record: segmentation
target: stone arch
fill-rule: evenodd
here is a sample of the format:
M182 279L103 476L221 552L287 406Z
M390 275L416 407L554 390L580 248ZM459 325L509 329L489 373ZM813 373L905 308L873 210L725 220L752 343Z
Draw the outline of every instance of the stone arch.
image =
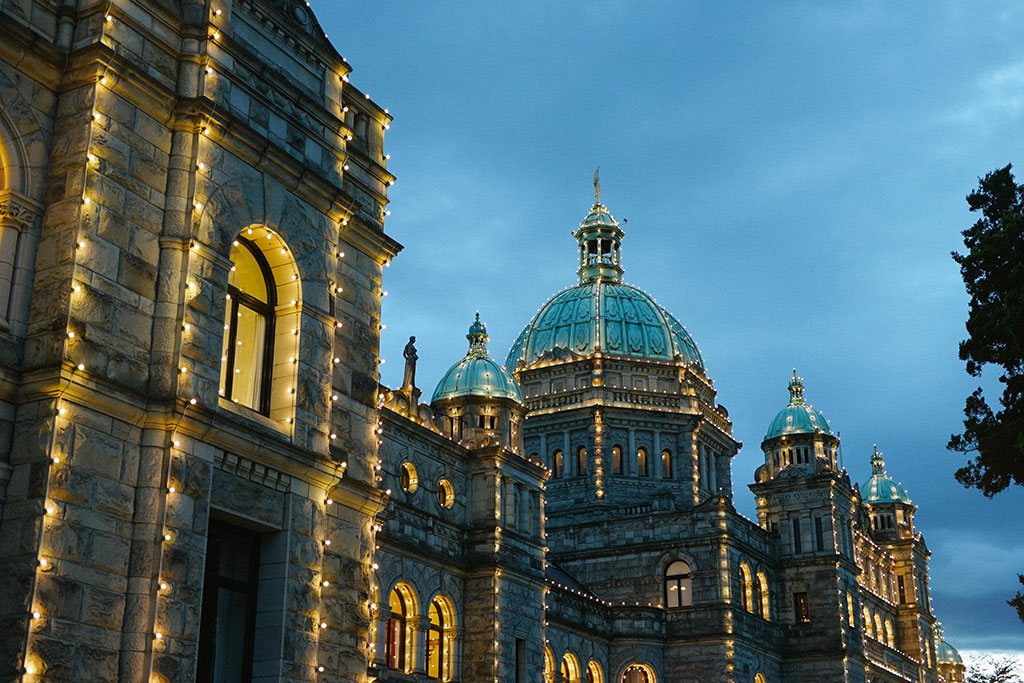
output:
M631 662L622 668L618 681L622 683L657 683L657 678L653 668L648 664L640 662Z

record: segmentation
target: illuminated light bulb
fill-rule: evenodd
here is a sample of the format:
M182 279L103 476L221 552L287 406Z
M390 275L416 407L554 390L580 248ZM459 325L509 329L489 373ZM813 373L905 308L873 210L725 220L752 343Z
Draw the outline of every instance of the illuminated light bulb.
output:
M163 636L164 635L160 632L156 632L154 635L155 639L158 640L162 640Z
M108 23L113 22L113 16L110 14L106 14L105 17L105 21Z
M350 166L347 164L346 163L343 167L343 170L348 171L350 170Z
M208 66L207 68L206 66L205 73L208 75L212 75L213 73L213 68Z
M176 488L173 485L168 487L168 492L172 494L176 492Z
M326 546L330 546L331 544L331 540L329 539L324 539L323 544Z
M180 368L180 373L182 374L186 374L188 371L187 367L183 366L181 367Z
M296 358L292 357L290 357L289 360L290 363L296 363Z
M342 328L343 324L341 321L337 321L335 325L337 329L338 328Z
M381 331L382 330L386 330L387 329L387 325L382 323L380 326Z
M341 361L342 360L338 357L336 357L332 360L335 364L339 364Z
M32 612L32 616L34 619L38 619L42 616L40 612L37 610Z
M288 390L288 393L293 394L295 394L295 389L294 387L290 387Z
M101 76L100 83L103 85L107 85L108 83L108 78L105 76L103 76L102 78Z
M287 417L285 420L286 424L292 424L293 420L291 417Z
M164 541L168 542L172 540L172 535L169 533L165 533L163 536Z
M87 156L88 161L91 163L95 163L98 161L98 157L94 154L90 152Z
M82 201L84 205L90 205L91 203L91 199L87 196L85 197L84 197Z
M389 292L385 290L386 291L382 291L382 296L387 297L389 294Z
M319 625L320 629L326 629L327 627L327 623L325 622L321 622Z
M92 115L92 117L93 121L98 122L100 121L101 117L99 113L95 111Z
M39 558L38 563L40 567L45 569L49 566L49 562L44 558Z
M221 9L218 9L214 11L215 16L221 16L223 12Z
M325 670L326 669L322 666L318 666L317 669L318 672L324 672Z
M247 235L251 235L253 234L253 230L252 228L248 228L247 231Z
M60 463L60 459L58 455L57 457L56 455L51 458L53 464L58 464Z
M385 495L390 496L392 495L392 491L390 488L385 490Z
M201 171L205 171L206 167L205 163L201 161L197 163L197 170Z
M201 211L203 204L199 202L194 202L194 207L196 211Z
M336 293L340 294L341 293L344 291L342 287L341 286L337 286L335 289Z
M24 672L28 675L33 675L36 673L36 669L33 665L29 664L26 664L24 668Z
M210 132L209 128L204 126L201 130L201 134L205 136L209 136Z
M221 35L219 31L215 31L212 35L213 40L219 40Z
M68 330L67 335L69 339L74 339L75 337L75 332L73 331L69 331Z
M291 328L291 334L293 335L297 335L298 333L298 329L293 328L292 330Z
M391 159L391 155L389 154L385 154L384 157L385 160L389 160Z
M337 436L335 433L331 433L330 436L331 439L333 440L337 438Z
M233 241L233 246L237 247L240 246L240 243L237 239Z
M189 399L189 404L195 406L198 402L196 398L193 398Z
M323 580L322 582L322 586L324 587L328 587L330 586L330 582L327 580Z
M165 591L169 589L169 584L166 582L160 582L159 586L160 590L165 590Z
M334 502L332 498L327 498L325 502L328 506L333 504Z
M76 366L78 371L84 371L85 369L85 365L80 363Z

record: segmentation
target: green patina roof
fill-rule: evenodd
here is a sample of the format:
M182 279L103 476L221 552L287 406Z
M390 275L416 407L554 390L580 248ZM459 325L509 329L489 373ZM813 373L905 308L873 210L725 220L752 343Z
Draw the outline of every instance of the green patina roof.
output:
M523 400L518 383L503 367L489 356L486 345L488 338L485 324L481 323L478 312L475 321L471 326L467 335L470 345L467 355L448 370L435 389L431 402L465 396L512 399L522 404Z
M911 499L902 485L893 479L887 474L882 453L875 448L871 458L872 474L867 481L859 485L859 489L862 500L866 505L898 503L912 505Z
M944 631L941 623L937 623L935 627L935 637L938 642L936 649L936 656L938 664L955 664L962 665L963 661L957 650L944 640Z
M694 363L703 369L703 360L693 339L678 321L644 291L624 283L600 280L581 284L559 292L543 305L512 346L505 362L505 369L514 372L521 358L528 366L547 353L561 348L586 357L598 351L606 355L665 361L673 361L677 354L687 363Z
M776 415L769 427L763 440L767 440L787 435L808 434L821 434L834 435L827 420L822 413L806 402L804 398L804 389L802 378L798 377L795 370L789 384L790 400L789 404Z

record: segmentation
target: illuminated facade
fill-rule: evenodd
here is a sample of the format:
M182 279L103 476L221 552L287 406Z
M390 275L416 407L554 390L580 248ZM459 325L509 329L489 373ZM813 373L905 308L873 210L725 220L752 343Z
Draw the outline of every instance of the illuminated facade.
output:
M0 679L30 681L446 681L510 683L678 683L718 681L955 681L964 667L937 627L928 598L928 549L913 525L914 505L875 452L871 479L856 487L835 460L838 441L823 415L806 403L798 376L761 446L766 460L754 475L757 523L734 510L731 459L740 448L693 337L652 296L622 281L622 230L599 196L576 231L578 282L545 302L502 363L492 358L480 316L468 326L467 348L424 403L415 378L416 349L410 339L402 387L379 385L381 272L401 247L383 232L391 176L383 143L391 116L349 82L350 65L333 49L305 3L294 0L9 0L0 6L0 374Z

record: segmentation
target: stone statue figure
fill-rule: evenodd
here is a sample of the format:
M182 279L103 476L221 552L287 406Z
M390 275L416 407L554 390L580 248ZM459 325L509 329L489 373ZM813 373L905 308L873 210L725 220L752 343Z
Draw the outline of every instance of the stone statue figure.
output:
M409 340L403 351L403 355L405 359L405 368L403 384L403 389L410 389L415 387L415 378L416 362L418 358L417 351L414 345L416 340L415 336L410 336Z

